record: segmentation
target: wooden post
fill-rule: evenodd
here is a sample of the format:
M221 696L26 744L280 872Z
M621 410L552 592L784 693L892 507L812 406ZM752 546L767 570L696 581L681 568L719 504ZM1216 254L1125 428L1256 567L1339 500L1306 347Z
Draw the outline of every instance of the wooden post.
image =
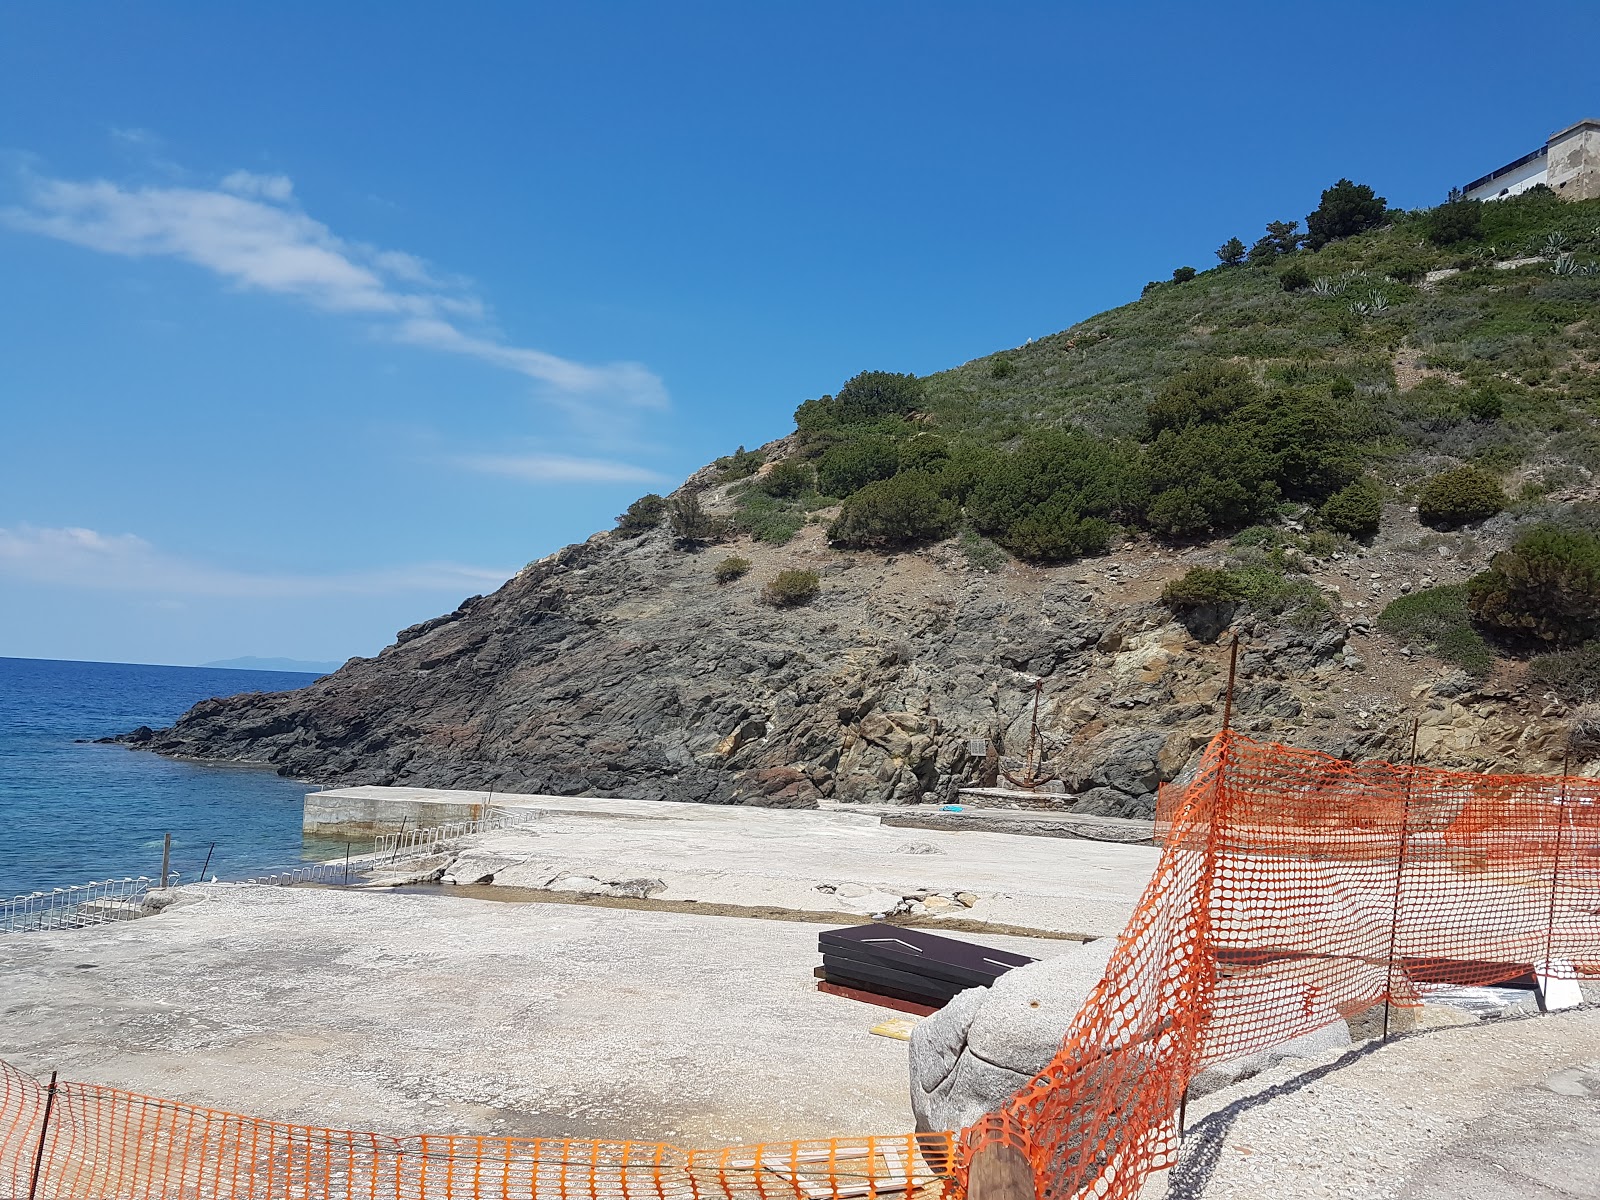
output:
M1014 1147L1001 1143L993 1143L984 1147L975 1154L969 1166L967 1200L1035 1200L1036 1191L1032 1170L1022 1152Z
M1385 1045L1389 1038L1394 965L1403 876L1407 855L1409 831L1409 812L1415 776L1420 718L1414 718L1409 768L1406 787L1400 841L1397 856L1396 880L1392 904L1391 927L1386 966L1384 1010L1382 1041Z
M1225 733L1230 730L1240 638L1237 633L1233 637L1230 654L1228 677L1225 696L1225 706L1222 724L1222 729Z
M49 1083L41 1128L29 1184L28 1200L35 1200L36 1193L41 1174L47 1134L57 1089L57 1072L53 1071Z
M167 887L170 859L171 835L169 831L164 835L163 854L159 886L163 888Z

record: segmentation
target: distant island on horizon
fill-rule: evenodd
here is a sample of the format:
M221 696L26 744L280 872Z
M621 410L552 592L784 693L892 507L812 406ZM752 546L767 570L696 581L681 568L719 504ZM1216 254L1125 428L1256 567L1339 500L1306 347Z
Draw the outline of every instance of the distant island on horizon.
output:
M206 662L198 665L208 668L289 672L298 672L322 675L331 674L344 664L335 662L299 660L279 657L245 656Z

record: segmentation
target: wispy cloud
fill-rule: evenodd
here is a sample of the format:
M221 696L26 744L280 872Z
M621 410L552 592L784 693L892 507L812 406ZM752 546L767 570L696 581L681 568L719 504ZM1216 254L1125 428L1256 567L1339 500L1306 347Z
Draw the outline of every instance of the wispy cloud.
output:
M455 465L475 472L502 476L535 483L665 483L668 477L644 468L618 461L536 453L516 455L471 455L459 456L452 460Z
M239 170L226 175L216 187L128 186L105 180L79 181L26 175L24 202L0 209L0 224L105 253L128 257L169 257L191 263L238 287L287 296L320 310L362 316L399 342L464 356L516 372L541 384L541 395L580 417L667 406L667 393L659 377L638 363L586 364L511 342L467 325L484 320L486 306L464 281L439 275L420 257L343 238L302 210L288 176Z
M144 539L132 534L108 534L85 528L44 528L23 525L0 529L0 577L35 583L100 590L191 596L274 598L386 594L398 592L461 594L493 590L516 572L510 569L487 569L451 563L423 563L376 570L320 575L241 572L166 554Z

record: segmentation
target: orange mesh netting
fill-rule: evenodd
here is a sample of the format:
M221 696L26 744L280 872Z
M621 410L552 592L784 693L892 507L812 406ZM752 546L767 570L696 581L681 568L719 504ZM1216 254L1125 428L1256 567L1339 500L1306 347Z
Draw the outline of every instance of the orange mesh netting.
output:
M998 1111L961 1133L846 1139L690 1152L662 1144L463 1136L389 1137L273 1122L92 1085L61 1083L51 1096L38 1081L0 1063L0 1196L266 1199L495 1197L549 1200L824 1200L895 1195L939 1186L954 1200L988 1161L1023 1162L1039 1198L1134 1197L1150 1172L1174 1164L1180 1101L1197 1072L1389 1004L1412 1007L1434 987L1493 984L1525 976L1536 963L1568 977L1600 961L1600 781L1480 775L1345 761L1224 733L1212 742L1192 783L1163 791L1157 825L1165 850L1105 972L1047 1067Z

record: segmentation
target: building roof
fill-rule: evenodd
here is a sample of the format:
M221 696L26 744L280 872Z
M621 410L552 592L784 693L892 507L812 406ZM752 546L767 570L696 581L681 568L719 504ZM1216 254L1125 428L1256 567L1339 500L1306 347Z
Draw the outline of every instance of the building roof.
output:
M1552 143L1584 127L1600 129L1600 118L1590 118L1583 119L1571 125L1552 134L1547 143Z

